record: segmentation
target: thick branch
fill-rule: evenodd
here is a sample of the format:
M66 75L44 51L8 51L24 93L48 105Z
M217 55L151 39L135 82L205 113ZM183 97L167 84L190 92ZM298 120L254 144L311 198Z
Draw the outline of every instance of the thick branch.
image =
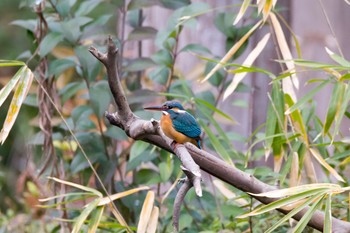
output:
M109 84L118 108L118 113L106 113L106 118L113 124L123 129L128 136L136 140L142 140L162 148L176 154L176 146L173 151L170 145L159 133L159 126L155 125L154 121L145 121L135 116L132 112L127 102L117 73L116 58L116 48L111 38L109 38L107 54L102 54L94 48L90 48L91 53L106 66ZM191 155L195 162L201 169L218 178L228 183L245 192L256 193L260 193L268 191L275 190L276 188L260 181L255 177L236 168L231 166L220 159L209 153L199 149L190 143L186 143L185 147ZM350 232L350 223L332 217L332 233L345 233ZM323 232L324 215L323 211L316 211L307 225ZM265 204L271 203L274 199L263 197L253 197ZM305 208L297 214L292 217L295 219L300 220L308 208ZM285 214L289 211L283 210L278 210Z

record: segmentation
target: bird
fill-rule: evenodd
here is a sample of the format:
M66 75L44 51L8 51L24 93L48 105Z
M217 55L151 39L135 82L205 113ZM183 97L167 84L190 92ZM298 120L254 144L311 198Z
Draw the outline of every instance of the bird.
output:
M160 120L160 125L162 130L166 136L172 139L177 143L184 144L185 142L189 142L201 149L201 141L200 137L201 133L201 130L195 118L191 114L187 112L179 102L175 101L165 101L162 105L158 106L145 107L144 110L151 110L162 111L162 116Z

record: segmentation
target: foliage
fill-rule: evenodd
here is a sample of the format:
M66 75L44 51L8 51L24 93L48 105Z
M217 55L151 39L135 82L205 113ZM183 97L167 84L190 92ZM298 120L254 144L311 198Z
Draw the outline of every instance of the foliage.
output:
M140 232L172 232L171 217L178 179L183 175L178 161L167 152L141 141L130 141L122 130L105 124L103 113L107 110L114 110L105 72L97 60L87 52L90 45L104 49L107 34L115 34L114 28L118 27L119 35L114 37L120 52L119 65L124 88L132 110L142 118L160 117L143 111L142 107L152 102L157 102L155 95L164 100L175 98L183 102L197 118L204 132L204 148L215 152L228 163L256 176L264 182L291 188L280 190L278 197L283 199L269 205L258 207L246 215L255 203L247 194L214 180L205 188L203 197L199 200L191 190L186 197L186 208L181 209L180 228L188 232L215 232L225 229L239 232L274 229L284 232L290 227L285 221L303 207L310 206L310 210L296 227L295 232L301 232L313 211L320 208L326 211L325 229L330 229L331 206L338 209L332 215L343 219L350 214L338 204L350 201L343 192L348 190L344 172L349 163L348 138L343 136L342 120L349 117L348 107L350 92L348 85L350 62L328 49L326 51L336 64L324 64L319 62L293 58L280 24L281 20L273 1L259 1L258 5L252 5L246 0L241 5L225 6L225 12L201 2L192 3L186 0L162 1L133 0L129 2L93 0L83 1L72 0L54 1L22 1L21 6L27 9L35 8L36 18L15 20L12 24L23 28L33 40L33 47L21 54L19 59L26 61L1 61L0 66L18 65L22 67L0 92L0 106L13 88L17 86L2 132L9 132L22 104L33 107L39 114L39 123L34 124L35 132L28 141L33 156L29 156L30 166L18 174L23 193L23 207L28 219L25 223L26 229L32 231L42 229L46 232L56 232L60 229L75 232L86 229L90 232L131 232L136 229ZM220 108L219 104L233 93L245 90L242 80L252 72L263 73L271 84L270 100L265 123L247 138L225 130L237 122ZM198 18L212 12L216 14L215 25L226 37L227 54L219 58L202 44L187 44L179 49L181 35L187 29L193 30ZM272 34L276 39L276 45L283 60L277 60L287 69L281 74L251 65L259 57ZM179 55L184 53L188 56L199 58L204 65L204 72L196 78L210 87L205 89L195 89L196 80L187 79L175 64ZM157 6L167 8L171 13L163 30L143 25L145 8ZM308 84L318 84L314 89L297 97L298 74L306 69L322 71L328 74L320 79L309 80ZM314 96L328 86L333 88L325 121L316 114ZM265 35L249 54L245 53L251 37L269 21L271 32ZM10 210L0 214L1 230L13 230L16 214ZM322 166L326 182L338 182L339 184L319 184L303 186L299 184L317 182L313 163ZM148 58L142 55L143 40L153 40L158 50ZM274 167L248 167L251 162L260 160L262 156L274 158ZM293 204L295 208L289 215L265 214L287 204ZM53 183L38 178L33 174L37 168L41 173L55 177ZM135 43L139 52L135 58L126 53L127 45ZM248 144L248 151L236 151L231 142ZM2 210L12 208L18 203L10 199L0 205ZM0 172L0 188L9 186L4 175ZM40 226L40 220L44 215L56 218ZM140 192L146 185L157 191ZM236 58L245 56L244 64L237 64ZM271 197L277 193L253 194ZM7 133L1 133L1 143L5 141ZM42 206L46 212L35 215ZM73 192L74 187L86 192ZM49 203L40 206L38 200ZM31 80L34 76L36 81L31 87ZM247 20L239 26L243 16ZM303 173L307 175L308 180L301 177ZM49 192L44 192L47 186L51 188ZM28 92L27 100L22 101Z

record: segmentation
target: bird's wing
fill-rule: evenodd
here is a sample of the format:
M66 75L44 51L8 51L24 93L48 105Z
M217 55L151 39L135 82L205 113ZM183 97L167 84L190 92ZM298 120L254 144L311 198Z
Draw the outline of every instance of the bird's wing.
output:
M201 134L201 130L199 126L194 117L190 114L186 112L181 112L183 113L178 113L171 116L172 120L173 127L174 127L176 131L180 132L187 136L191 138L199 138L200 134Z

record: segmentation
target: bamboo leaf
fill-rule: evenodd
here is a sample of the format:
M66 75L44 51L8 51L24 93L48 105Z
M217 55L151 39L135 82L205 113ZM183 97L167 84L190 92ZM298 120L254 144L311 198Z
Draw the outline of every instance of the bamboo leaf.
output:
M156 206L154 206L152 210L152 211L147 228L146 232L149 233L155 233L157 229L158 224L159 212L159 208Z
M95 233L97 230L99 224L101 220L104 210L105 206L97 206L95 211L92 212L92 214L88 228L88 233Z
M18 75L20 76L16 89L9 108L3 127L0 133L0 140L1 144L3 144L7 137L10 131L14 124L19 112L23 102L28 92L32 82L34 75L29 68L25 66ZM1 94L3 93L1 90Z
M345 182L345 180L338 174L336 170L327 163L319 153L318 151L312 148L309 148L309 149L311 153L318 162L334 176L338 181Z
M233 23L233 25L236 25L238 23L245 13L251 1L252 0L244 0L239 11L235 20Z
M327 188L319 188L317 189L313 189L295 194L285 198L281 199L260 207L254 210L249 213L236 217L239 218L244 218L261 214L274 210L278 208L292 204L296 202L301 201L305 198L315 195L319 195L322 193L327 192Z
M195 102L199 103L203 105L211 110L216 113L231 121L236 122L232 119L233 118L223 112L219 109L209 103L208 102L198 98L195 98Z
M225 161L233 166L235 166L234 165L230 156L227 151L220 142L218 138L212 131L203 121L199 120L199 123L204 130L207 134L209 138L211 143L215 149L218 153L223 159Z
M136 188L122 192L118 193L105 197L101 198L99 204L98 202L98 206L100 206L108 204L112 201L119 199L123 197L128 196L134 193L144 190L148 190L150 188L146 186L144 186L142 187Z
M92 211L96 208L100 198L97 198L91 202L90 203L86 205L84 209L79 216L75 219L72 231L72 233L79 233L82 226L84 222Z
M335 191L339 191L341 190L341 186L336 184L326 183L313 183L315 184L310 184L297 186L289 188L281 189L262 193L258 194L254 194L250 193L251 195L256 196L274 198L280 198L288 196L291 196L300 193L313 190L327 190L330 192Z
M334 86L331 97L327 112L326 119L323 130L323 135L326 135L328 132L333 122L338 114L339 110L343 100L344 94L346 87L343 83L337 82Z
M15 66L25 66L26 64L24 62L15 60L1 60L0 58L0 67Z
M316 93L317 93L330 82L329 81L328 79L320 84L315 88L310 91L305 95L297 102L286 110L285 113L286 114L290 114L296 110L301 108L304 104L311 100L313 100L312 99Z
M282 218L275 224L265 232L263 233L272 233L272 232L286 221L290 219L293 216L303 209L308 206L315 201L321 197L321 196L325 194L323 193L320 194L313 197L308 198L307 200L295 208L294 208L287 214ZM325 232L327 232L326 230ZM330 232L329 230L328 232Z
M22 77L23 73L23 71L25 68L25 66L24 66L20 68L12 78L0 91L0 106L2 105L11 92L14 88L18 82L18 80Z
M62 194L49 197L45 198L38 199L39 202L45 202L56 199L61 198L69 197L74 196L91 195L91 193L81 192L73 192L71 193L66 193Z
M332 194L328 194L327 196L326 203L325 213L324 226L324 232L331 232L332 226L332 220L331 205L332 199L331 201Z
M267 33L259 42L253 50L252 50L243 63L243 67L244 66L250 67L256 59L260 54L265 47L270 37L270 33ZM232 94L237 87L238 85L244 78L247 74L246 72L237 74L234 76L232 81L225 91L223 96L223 100L225 100L228 96Z
M350 89L349 84L342 83L345 87L344 93L345 92L343 96L337 116L335 120L335 125L334 127L333 140L336 134L337 135L339 132L341 122L347 110L348 104L350 100Z
M56 182L63 184L83 190L94 194L101 198L103 197L102 193L95 189L85 186L75 183L63 180L53 177L48 177L48 179L51 179L55 181Z
M233 46L227 53L213 69L207 74L205 78L201 81L202 83L206 81L217 71L221 68L222 68L225 63L232 57L243 44L251 35L262 23L262 20L260 20L237 42L233 45Z
M332 51L326 47L325 48L326 51L333 60L342 66L349 68L350 68L350 62L345 59L342 57L336 54Z
M307 132L304 124L303 119L299 110L300 109L296 109L290 114L293 125L293 126L295 129L295 130L299 131L303 138L306 145L309 145ZM289 108L293 106L295 104L291 96L287 94L285 94L285 101Z
M299 221L295 228L294 229L294 233L302 233L302 232L310 220L315 211L319 208L322 203L323 200L325 196L322 197L312 205L309 209Z
M283 58L288 69L288 71L292 73L290 77L287 77L283 79L283 90L285 93L290 95L294 102L295 100L296 102L296 95L294 89L299 89L299 82L295 73L295 66L293 61L292 60L292 55L285 37L281 26L277 18L274 13L269 13L272 25L273 26L277 41L280 50Z
M141 211L137 229L137 233L145 233L147 229L147 226L149 222L153 208L154 204L155 195L153 191L148 191Z

